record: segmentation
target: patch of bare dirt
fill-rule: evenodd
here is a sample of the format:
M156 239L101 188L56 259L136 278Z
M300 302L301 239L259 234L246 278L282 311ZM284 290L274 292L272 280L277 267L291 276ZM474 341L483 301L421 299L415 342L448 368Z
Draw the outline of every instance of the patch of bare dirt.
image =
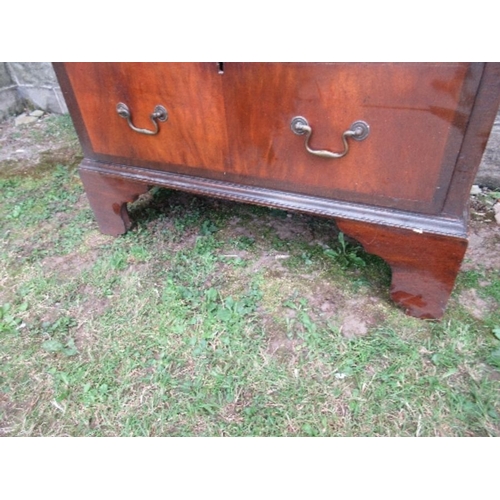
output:
M26 414L33 410L41 396L37 393L29 400L25 402L15 402L11 400L7 394L0 392L0 437L5 436L14 435L13 433L16 429L16 427L23 414Z
M94 251L88 251L84 254L78 253L72 253L60 256L53 256L44 258L41 263L43 268L52 272L57 272L60 276L65 278L77 276L85 270L90 268L94 264L96 252Z
M470 315L476 319L480 320L484 319L487 315L491 313L494 306L492 301L486 300L478 296L476 289L468 289L461 293L458 299L460 304L468 311Z
M469 244L462 267L463 270L472 270L480 268L489 269L500 269L500 226L493 222L483 222L471 220L469 227Z
M324 319L329 319L339 314L343 306L346 299L341 290L338 289L332 285L330 287L326 282L316 285L314 288L313 293L308 295L308 301L314 310L319 311L319 315Z
M104 245L108 244L112 242L116 239L114 236L106 235L96 230L91 232L85 240L85 244L88 248L93 249L97 249Z
M368 333L369 328L368 323L364 318L357 315L348 315L344 317L341 327L341 331L343 335L347 338L353 338L357 337L364 336Z
M75 319L77 324L73 334L76 346L81 353L85 348L94 344L97 338L97 332L94 331L91 326L92 321L105 313L110 306L111 301L109 297L103 297L98 293L96 288L88 283L79 289L79 292L84 299L81 303L71 308L68 312Z
M27 173L32 170L48 165L52 166L57 163L66 164L74 164L80 161L82 155L80 146L77 139L71 132L59 130L54 123L54 115L45 114L33 123L16 126L14 116L0 123L0 162L2 166L2 176L20 173Z
M234 217L229 220L228 225L230 229L231 237L242 237L255 238L255 230L252 228L248 228L246 224L242 222L239 217Z
M286 270L283 265L282 262L290 256L286 254L269 254L265 253L258 258L252 265L251 272L254 273L264 270L265 274L270 273L275 277L278 277L284 274Z
M268 225L273 228L279 238L285 240L295 240L299 238L302 241L311 242L314 238L313 232L308 224L300 220L298 216L294 217L289 213L286 218L280 218L276 217L271 219Z
M347 338L353 338L363 336L369 333L370 329L383 323L386 317L383 307L381 303L382 301L376 297L358 297L360 298L348 299L346 301L341 314L341 323L340 330L343 336Z
M372 327L379 325L386 319L384 300L376 296L371 296L359 295L351 297L332 287L332 285L325 283L316 287L315 293L308 297L309 302L313 308L319 311L319 316L324 320L329 321L338 326L339 330L345 338L353 338L367 335Z
M387 312L387 302L375 296L358 295L353 297L346 294L339 288L332 284L325 282L316 286L313 294L307 295L308 308L307 313L313 323L317 324L326 323L336 327L343 337L351 339L368 335L371 329L381 324L386 320ZM290 338L287 334L284 324L279 324L270 317L266 317L264 325L269 337L266 353L284 362L293 362L301 354L300 347L302 341L294 337ZM287 322L290 320L298 322L294 324L300 329L300 312L292 308L282 307L281 315Z
M263 317L263 324L269 336L269 342L266 350L266 354L274 357L280 361L287 362L293 361L298 357L299 353L296 347L302 343L302 341L298 339L293 339L288 337L284 326L276 322L272 316L264 314ZM284 313L292 312L291 316L294 316L296 311L292 310L286 310Z
M12 421L14 416L18 413L15 405L6 394L0 392L0 417L1 415L0 424L0 436L5 436L10 434L12 430Z
M302 343L296 339L290 339L283 335L275 335L271 337L267 350L267 353L272 356L277 358L282 361L289 361L295 359L297 356L297 346Z
M496 192L485 187L473 186L472 193L470 199L470 216L473 222L474 221L486 223L491 222L495 222L495 209L498 204L498 196Z

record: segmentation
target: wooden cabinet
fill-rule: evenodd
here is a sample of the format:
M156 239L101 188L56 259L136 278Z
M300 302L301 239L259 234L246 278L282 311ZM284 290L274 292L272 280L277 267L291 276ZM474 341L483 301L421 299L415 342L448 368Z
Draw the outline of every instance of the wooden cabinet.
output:
M466 248L467 205L470 189L498 107L500 96L500 65L494 63L259 63L91 63L59 63L54 65L86 155L79 169L90 202L102 232L115 235L125 232L130 226L126 205L153 184L192 192L335 218L340 228L363 244L367 250L384 258L393 269L391 297L411 315L426 318L441 318Z

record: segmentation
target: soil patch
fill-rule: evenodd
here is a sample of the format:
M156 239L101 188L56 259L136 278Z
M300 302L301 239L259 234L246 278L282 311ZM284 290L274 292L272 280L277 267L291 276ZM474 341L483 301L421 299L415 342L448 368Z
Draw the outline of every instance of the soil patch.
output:
M309 302L318 313L322 319L331 322L338 327L343 336L347 338L353 338L363 336L369 333L370 328L381 324L386 319L385 304L383 300L376 296L371 296L359 294L352 297L343 293L329 284L325 283L316 287L315 293L308 297Z
M11 422L15 416L18 412L15 405L9 398L6 394L0 392L0 436L4 436L10 434L10 426Z
M483 320L487 315L491 313L493 305L492 305L491 301L484 300L484 299L478 296L476 289L468 289L461 293L458 300L461 305L468 311L470 315L479 320Z
M80 146L68 116L59 117L55 115L45 114L33 123L16 126L14 117L0 123L0 162L2 166L2 176L7 177L21 173L25 174L52 168L55 164L74 165L80 162L83 157Z
M500 226L493 222L481 222L472 220L469 225L469 244L461 270L472 270L480 268L495 270L500 268L500 253L498 250L500 247Z
M266 351L268 355L272 356L280 361L285 362L293 361L298 357L299 353L297 349L298 345L302 344L302 341L296 338L292 339L287 336L284 326L279 324L270 316L266 315L263 320L264 327L269 334L269 343ZM289 310L294 313L296 311Z
M310 242L315 238L308 224L300 220L299 217L293 217L290 213L284 218L274 218L267 224L273 228L279 238L283 240L293 240L300 239L301 241Z
M46 257L41 263L43 268L51 272L55 272L63 278L67 278L80 275L83 271L90 268L95 261L97 252L90 250L83 254L79 253L72 253L67 255Z

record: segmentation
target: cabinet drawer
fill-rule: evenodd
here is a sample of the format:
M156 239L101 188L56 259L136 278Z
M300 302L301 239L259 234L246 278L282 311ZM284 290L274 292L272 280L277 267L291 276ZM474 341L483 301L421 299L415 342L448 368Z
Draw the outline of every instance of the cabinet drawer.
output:
M222 75L215 63L72 63L64 66L80 116L80 137L87 137L86 156L96 159L194 175L237 183L378 206L436 214L442 209L481 77L483 65L466 63L225 63ZM309 146L316 150L343 151L342 134L356 121L365 121L370 127L369 137L362 141L348 139L349 151L343 158L325 159L306 152L304 136L295 136L290 127L292 119L298 116L306 118L312 130ZM116 110L117 103L126 103L132 114L132 123L137 128L154 129L150 115L158 104L164 106L168 113L167 121L159 123L159 134L146 135L133 131Z
M75 101L80 115L80 135L87 138L86 156L132 164L157 165L168 164L207 168L216 171L223 171L225 166L227 146L222 85L215 63L172 63L158 64L136 63L66 63L65 69L72 88L72 97ZM130 109L133 127L155 131L150 116L158 104L164 106L168 114L166 122L158 121L159 131L156 135L147 135L133 131L118 113L116 108L118 103L123 103Z
M438 213L444 201L455 163L457 159L482 72L482 66L463 63L421 64L338 64L264 63L248 64L226 63L224 78L224 90L230 152L233 171L248 183L336 199L418 211L426 213ZM304 147L305 138L291 133L290 122L296 116L306 117L312 129L311 148L336 152L343 151L342 134L358 119L370 124L370 135L363 141L348 140L349 152L343 158L327 159L309 154Z

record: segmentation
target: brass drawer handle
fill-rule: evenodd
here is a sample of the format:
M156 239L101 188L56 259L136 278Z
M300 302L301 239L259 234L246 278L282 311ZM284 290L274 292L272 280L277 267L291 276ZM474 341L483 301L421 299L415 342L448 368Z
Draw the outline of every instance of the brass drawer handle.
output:
M352 124L350 128L343 133L342 136L344 147L344 151L340 153L337 153L324 150L314 150L310 148L309 141L312 134L312 129L305 118L300 116L292 118L291 125L291 130L297 135L306 135L305 144L306 150L311 154L325 158L340 158L344 156L348 153L349 149L347 138L350 137L355 140L360 141L364 140L369 135L370 129L369 125L363 121L357 121Z
M158 124L156 120L164 122L168 119L168 112L163 106L159 105L155 106L153 113L149 116L155 128L154 130L143 129L135 127L131 120L131 113L127 105L121 102L116 105L116 110L119 116L126 119L130 128L135 131L142 134L151 135L156 135L159 131Z

